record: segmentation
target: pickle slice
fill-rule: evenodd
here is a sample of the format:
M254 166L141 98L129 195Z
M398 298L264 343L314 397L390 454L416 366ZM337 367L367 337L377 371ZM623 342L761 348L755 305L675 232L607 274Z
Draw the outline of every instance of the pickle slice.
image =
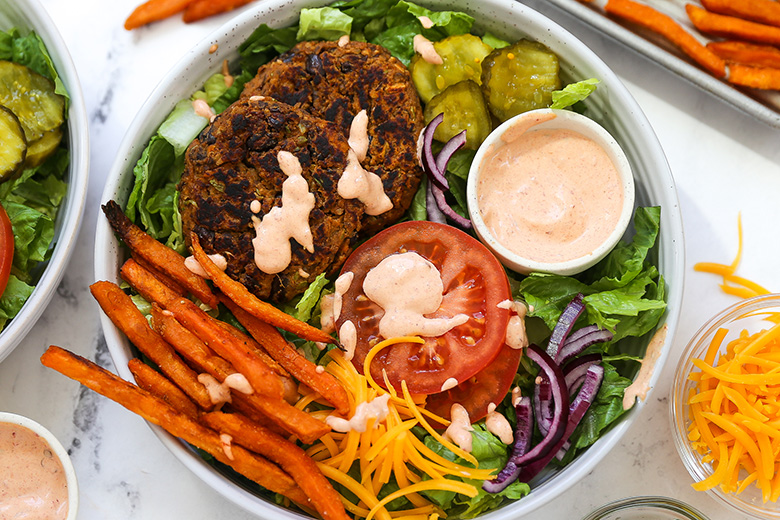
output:
M27 152L27 143L22 125L16 115L10 110L0 104L0 183L10 179L18 172L20 171L25 160Z
M465 80L471 80L479 84L481 73L481 61L491 52L492 47L484 43L479 37L469 34L462 34L448 37L434 43L435 50L442 59L443 63L439 65L428 63L419 55L415 56L410 64L410 70L414 84L423 102L427 103L449 86Z
M482 61L482 87L489 109L499 120L504 121L518 114L535 109L548 107L552 101L552 92L561 88L558 58L551 50L541 43L528 40L520 40L514 44L494 51Z
M434 138L439 141L446 142L465 129L466 133L466 148L477 149L492 130L492 120L479 85L473 81L467 80L450 86L441 93L432 98L425 108L424 113L426 124L440 113L444 114L443 122L435 129Z
M6 61L0 61L0 103L12 111L18 118L23 127L26 138L30 142L40 139L44 133L58 128L64 122L64 98L55 92L55 86L52 81L34 72L26 66Z
M28 144L27 157L24 164L25 168L30 168L35 167L41 164L50 156L55 152L61 141L63 136L62 126L53 130L45 132L42 137Z

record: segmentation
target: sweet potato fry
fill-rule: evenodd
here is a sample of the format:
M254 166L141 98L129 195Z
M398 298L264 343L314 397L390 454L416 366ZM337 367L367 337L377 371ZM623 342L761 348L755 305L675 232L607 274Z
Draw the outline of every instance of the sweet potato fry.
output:
M203 422L212 429L231 435L235 443L263 456L276 463L290 474L310 500L312 505L324 520L348 520L344 507L338 494L313 461L301 448L278 435L250 422L240 415L214 412L202 416Z
M156 268L156 267L137 255L132 255L132 259L138 263L142 267L153 274L154 277L179 296L183 296L187 294L187 290L163 272Z
M148 270L135 260L131 258L125 262L120 270L120 274L123 279L149 302L153 302L163 306L170 302L181 298L182 296L170 288L154 276L152 272Z
M282 377L289 377L290 373L265 351L261 347L253 338L248 336L232 325L228 323L220 321L215 322L220 325L224 330L238 339L243 342L275 372ZM229 301L229 299L223 296L224 300Z
M224 13L252 2L254 0L196 0L188 5L184 11L182 20L186 23L191 23L218 14Z
M165 273L207 305L215 309L218 303L210 288L205 280L191 272L184 264L184 257L153 238L143 231L129 220L115 201L109 201L102 208L113 229L130 249L136 254Z
M333 376L324 372L317 372L317 366L302 355L285 340L275 328L246 312L224 295L219 295L220 301L226 306L262 347L297 379L317 392L335 407L338 413L345 414L349 411L349 401L346 391Z
M768 68L751 67L738 64L732 64L729 68L729 72L728 81L733 84L753 88L767 90L780 90L780 69Z
M731 41L720 41L707 43L707 47L729 63L737 63L743 65L755 67L780 68L780 49L773 46L756 44L733 40Z
M200 246L197 235L192 234L191 238L193 254L217 287L233 301L249 313L270 324L297 335L302 338L313 341L327 343L333 343L334 339L323 331L294 318L270 304L260 300L252 294L240 283L233 280L213 263Z
M225 331L217 321L206 314L191 301L182 298L168 303L166 309L173 313L177 321L190 330L197 336L211 349L231 363L233 367L244 375L257 393L282 400L284 394L284 388L281 379L269 366L264 363L248 345Z
M138 386L143 389L161 399L181 413L193 419L197 419L199 414L197 406L173 383L161 374L137 358L133 358L128 362L128 366L135 379Z
M744 20L740 18L713 13L692 4L686 4L686 11L693 25L700 31L707 34L728 38L744 40L775 45L780 45L780 28Z
M726 74L725 62L702 44L673 19L649 6L630 0L608 0L604 8L606 13L646 28L664 37L679 48L693 60L716 77L723 78Z
M306 443L310 443L331 430L327 425L304 412L292 406L282 399L271 399L258 394L246 395L236 391L231 392L232 401L231 405L255 421L274 430L280 430L293 434ZM208 373L222 383L227 376L236 372L235 368L227 361L216 355L193 334L172 317L159 310L155 311L153 305L153 319L162 336L170 341L174 348L200 371Z
M154 331L150 328L146 319L137 308L130 298L115 284L103 281L94 283L89 288L103 310L111 320L129 339L140 351L160 367L161 371L178 386L203 409L210 410L213 406L207 391L203 385L197 381L197 374L183 362L168 343Z
M192 420L155 396L107 371L82 357L55 346L50 346L41 357L42 364L55 370L119 404L150 422L160 426L173 435L205 451L221 462L230 466L238 472L269 490L280 493L302 505L309 507L310 501L289 475L273 464L261 457L256 456L239 446L232 446L232 459L225 454L219 434Z
M161 20L184 10L194 0L150 0L138 6L126 20L124 26L126 30L131 30L140 27L149 23Z
M710 12L737 17L756 22L780 27L780 4L774 0L701 0L701 4Z

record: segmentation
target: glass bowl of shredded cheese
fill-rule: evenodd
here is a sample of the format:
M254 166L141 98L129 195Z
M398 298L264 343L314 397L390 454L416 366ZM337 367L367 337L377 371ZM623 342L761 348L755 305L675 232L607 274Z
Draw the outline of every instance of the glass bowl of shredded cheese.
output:
M694 508L673 498L656 496L639 496L618 500L607 504L593 511L581 520L644 520L650 518L654 520L708 520L706 516Z
M743 513L761 518L780 519L780 293L759 296L739 302L720 313L703 326L686 347L676 371L671 404L675 444L684 464L694 480L693 489L706 492Z

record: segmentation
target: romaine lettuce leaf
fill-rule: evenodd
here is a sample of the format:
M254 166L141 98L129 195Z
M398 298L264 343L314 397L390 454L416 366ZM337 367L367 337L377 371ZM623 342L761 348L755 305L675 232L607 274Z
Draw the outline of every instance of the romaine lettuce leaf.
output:
M31 294L33 290L32 286L20 280L12 274L4 291L0 297L0 331L5 325L5 324L17 314Z
M566 85L562 90L552 92L552 103L550 108L555 109L564 109L584 100L596 89L599 82L596 78L593 78Z
M295 307L295 317L300 320L306 322L311 318L313 309L316 307L320 300L323 288L330 282L325 276L325 273L321 273L307 288Z
M4 201L3 205L8 215L12 225L14 237L14 248L13 273L21 280L27 283L31 282L31 271L38 263L47 259L49 248L54 236L54 221L47 215L35 209L16 202Z
M352 17L335 8L329 7L321 7L323 8L302 9L300 14L299 27L296 37L298 41L315 40L337 40L342 36L351 34L352 28Z

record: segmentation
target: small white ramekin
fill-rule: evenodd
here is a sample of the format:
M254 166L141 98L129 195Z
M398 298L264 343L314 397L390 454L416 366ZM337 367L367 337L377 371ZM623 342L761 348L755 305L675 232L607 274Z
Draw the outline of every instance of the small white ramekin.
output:
M631 219L634 206L634 182L631 167L621 147L611 135L601 126L590 118L569 110L541 109L523 113L508 120L495 129L482 144L476 154L471 166L467 183L467 200L470 217L479 238L497 257L508 268L523 274L534 272L542 272L569 276L581 272L594 265L603 258L613 249L625 232ZM560 262L542 262L527 258L511 250L497 240L490 231L482 217L478 203L477 188L483 161L487 155L504 144L502 140L504 133L537 118L544 120L533 125L529 130L543 129L567 129L577 132L594 141L604 150L617 169L623 191L623 205L616 225L605 241L592 251L584 256ZM545 120L550 113L555 114L554 118Z
M79 499L77 476L70 458L67 452L60 442L50 431L40 424L26 417L17 414L6 412L0 412L0 423L14 424L29 429L41 437L51 448L59 460L63 468L66 479L68 491L68 512L66 520L76 520L77 516Z

